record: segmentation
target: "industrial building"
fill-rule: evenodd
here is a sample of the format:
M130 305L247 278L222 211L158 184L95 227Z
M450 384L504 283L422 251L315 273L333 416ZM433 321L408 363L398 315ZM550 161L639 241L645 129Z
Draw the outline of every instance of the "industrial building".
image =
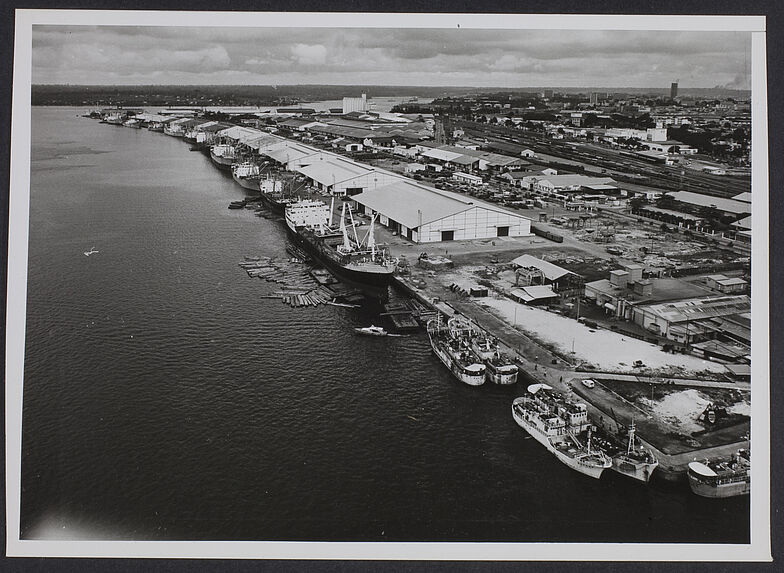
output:
M528 218L485 203L477 202L470 198L425 186L406 179L401 179L388 185L368 190L352 197L359 211L369 215L377 214L380 223L412 241L418 243L500 237L531 236L531 222Z
M546 286L550 287L561 296L572 296L582 294L583 284L583 279L580 275L549 262L525 253L510 262L515 271L516 279L515 284L519 287Z
M367 98L366 94L362 94L361 97L357 98L343 97L342 110L343 114L347 114L351 112L364 112L369 110Z
M716 208L721 214L736 216L751 214L751 204L747 202L738 200L706 195L687 191L676 191L668 194L677 202L700 207L711 207Z
M548 195L572 191L578 191L584 187L588 187L595 191L597 190L596 186L601 186L602 191L609 191L616 190L615 181L609 177L593 177L581 175L570 175L559 175L537 178L533 184L533 190L538 193Z
M735 295L733 296L719 296L688 299L665 303L637 306L632 309L632 318L633 322L654 333L675 341L686 344L714 338L721 331L712 324L717 319L727 318L737 315L748 315L751 311L751 301L748 295Z
M337 155L326 153L320 153L315 156L309 156L306 164L295 167L295 171L305 176L309 184L323 192L336 196L354 196L370 189L381 187L402 179L403 176L387 171L373 168L350 160Z

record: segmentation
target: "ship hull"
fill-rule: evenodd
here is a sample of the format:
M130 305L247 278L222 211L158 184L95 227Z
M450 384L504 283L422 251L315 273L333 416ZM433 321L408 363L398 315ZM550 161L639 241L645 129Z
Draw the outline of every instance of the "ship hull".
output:
M623 456L617 456L612 459L613 464L611 469L620 474L645 483L649 482L653 472L658 466L658 462L649 463L641 462L635 462L623 459Z
M265 193L261 193L261 199L262 203L276 213L283 214L285 211L285 203L277 201L267 194Z
M692 476L688 474L689 484L692 492L702 497L711 498L725 498L739 496L749 494L751 490L751 485L749 480L735 482L731 483L715 485L705 483L698 480Z
M365 272L354 269L347 268L335 261L325 254L315 245L311 241L307 240L299 233L287 224L286 229L293 242L302 248L314 257L327 268L346 280L354 283L363 284L375 287L386 287L391 283L392 273L381 273Z
M517 371L510 373L503 373L495 371L492 371L490 367L487 367L486 374L487 380L495 384L502 385L508 385L515 384L517 381L518 375Z
M259 177L238 177L233 174L234 181L244 188L253 191L257 193L259 192Z
M567 455L557 447L557 444L567 442L566 436L547 436L517 413L513 405L513 416L518 425L523 428L526 432L552 453L560 461L565 465L582 474L596 479L600 479L605 467L590 465L581 462L577 459Z
M440 360L452 373L459 381L472 386L481 386L485 381L485 377L484 373L476 374L469 374L465 373L446 351L431 337L431 346L433 351Z
M220 169L225 170L230 170L234 159L215 155L215 153L211 151L210 154L211 159L216 166Z

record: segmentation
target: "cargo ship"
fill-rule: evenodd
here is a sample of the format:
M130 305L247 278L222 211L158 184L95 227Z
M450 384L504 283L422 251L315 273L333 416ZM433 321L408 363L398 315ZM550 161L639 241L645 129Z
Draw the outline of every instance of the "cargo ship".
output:
M612 469L621 474L643 482L648 483L654 470L658 467L658 461L651 451L643 447L636 438L636 427L633 421L628 428L628 439L625 450L612 455Z
M513 362L511 358L500 350L497 339L493 338L482 332L477 332L471 341L473 351L484 363L486 367L486 377L487 381L497 384L506 385L513 384L517 382L519 367Z
M552 388L544 384L533 384L528 387L526 395L515 399L512 405L512 414L515 421L530 435L554 454L557 459L572 469L598 480L604 471L612 466L612 461L602 450L592 448L592 428L587 416L587 407L583 404L574 404L551 392ZM582 434L586 435L583 443Z
M471 350L470 341L465 334L466 323L456 318L450 319L446 325L442 324L440 312L435 320L430 320L427 324L427 330L433 352L458 380L472 386L478 386L484 384L486 367L482 362Z
M259 180L259 189L262 203L276 213L283 214L287 206L300 200L295 198L291 192L287 193L286 188L291 186L291 182L286 183L286 180L268 176L267 178Z
M616 472L648 484L659 462L651 451L643 447L636 435L636 426L633 420L626 430L626 435L618 434L597 433L594 438L595 443L606 453L611 457L613 465L611 469Z
M330 270L339 276L351 282L385 288L389 285L397 263L388 256L386 249L380 248L375 244L374 233L375 216L372 220L369 229L364 238L360 239L349 208L353 237L350 236L346 223L346 214L347 204L343 202L343 210L339 229L335 229L331 226L334 203L334 197L329 207L323 201L307 199L292 202L285 205L285 220L289 233L295 242L315 257Z
M246 189L256 192L260 192L260 170L258 164L248 161L240 163L236 163L231 166L233 179L241 186Z
M694 493L703 497L716 498L724 498L749 494L751 490L751 464L749 451L742 449L728 458L722 458L701 462L695 461L688 464L687 474L690 487Z
M163 133L170 136L181 138L183 138L185 134L185 129L181 124L170 122L165 124L163 128Z
M230 170L235 159L235 150L233 146L228 144L215 144L210 149L210 156L213 162L221 169L226 170Z

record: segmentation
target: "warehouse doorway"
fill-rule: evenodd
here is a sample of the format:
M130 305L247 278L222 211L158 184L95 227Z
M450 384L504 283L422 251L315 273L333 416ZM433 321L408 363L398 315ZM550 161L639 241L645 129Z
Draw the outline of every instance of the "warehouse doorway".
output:
M454 232L455 231L452 230L448 231L442 231L441 234L441 240L444 241L453 241L454 239Z
M497 236L500 237L505 237L509 236L509 226L500 226L498 227L497 228Z

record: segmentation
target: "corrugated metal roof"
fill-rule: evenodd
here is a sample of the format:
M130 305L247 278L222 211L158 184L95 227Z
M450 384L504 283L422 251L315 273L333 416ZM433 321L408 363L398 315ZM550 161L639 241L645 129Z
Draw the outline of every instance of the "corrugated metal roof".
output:
M525 254L513 260L512 264L522 267L533 267L539 269L547 279L553 281L571 273L571 272L554 264L535 257L529 254Z
M449 162L466 155L462 153L458 153L438 148L436 149L431 149L420 154L426 157L443 161Z
M451 162L460 165L471 165L479 162L479 158L468 156L461 156L451 160Z
M737 227L741 229L751 230L752 226L752 218L753 217L749 216L732 223L732 226Z
M674 200L681 202L699 206L708 207L714 205L718 210L735 214L751 213L751 204L730 199L705 195L697 193L684 191L670 193Z
M568 175L555 175L543 177L539 179L538 183L548 182L556 188L563 187L582 186L613 184L616 182L611 178L607 177L592 177L588 176L567 174Z
M319 152L316 148L287 141L281 143L270 147L263 151L264 155L280 163L287 163L291 161L295 161Z
M737 295L735 296L723 296L698 299L687 299L669 303L655 304L644 307L646 311L659 316L672 323L686 322L749 312L751 305L750 298L746 295Z
M550 286L544 285L537 285L535 286L520 287L511 290L511 294L525 303L552 298L557 298L558 294L554 292Z
M464 198L405 180L397 182L364 192L352 197L353 200L374 210L410 228L416 228L420 226L477 207L474 203Z
M357 163L335 157L321 160L297 169L298 172L318 182L328 186L346 181L360 176L369 174L374 172L373 168L367 167Z

